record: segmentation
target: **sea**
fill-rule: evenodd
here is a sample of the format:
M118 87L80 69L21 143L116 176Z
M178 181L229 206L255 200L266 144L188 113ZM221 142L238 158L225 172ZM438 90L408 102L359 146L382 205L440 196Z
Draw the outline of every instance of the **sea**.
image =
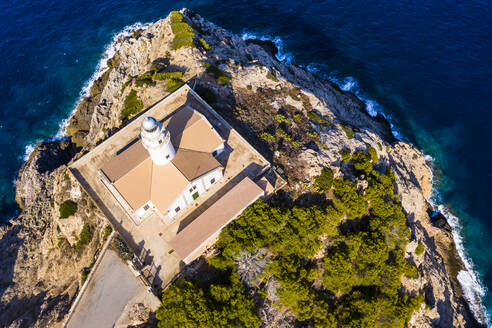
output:
M424 152L433 172L434 192L430 200L435 209L444 213L452 226L458 248L467 268L458 277L475 313L485 313L487 322L492 314L492 295L488 290L492 285L492 214L489 204L492 192L492 2L483 0L347 1L274 0L226 1L203 0L187 1L145 0L33 0L29 1L3 0L0 4L0 108L0 219L8 222L17 212L14 196L17 172L39 141L64 139L64 126L73 109L88 91L92 82L106 70L105 62L116 51L112 43L117 37L168 15L169 11L187 7L243 38L273 39L279 49L278 60L302 66L356 94L366 103L370 114L383 113L391 123L396 137L414 144Z

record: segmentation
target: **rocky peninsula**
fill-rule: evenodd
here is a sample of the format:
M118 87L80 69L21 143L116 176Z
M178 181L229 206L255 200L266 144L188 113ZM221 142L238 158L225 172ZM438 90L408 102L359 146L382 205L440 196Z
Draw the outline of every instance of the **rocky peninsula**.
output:
M417 276L410 278L403 276L401 287L408 295L425 295L425 302L412 314L409 327L482 327L484 319L480 311L473 311L465 297L457 277L459 272L465 269L456 249L451 229L444 216L435 212L427 200L432 194L431 172L422 153L412 145L394 138L388 122L382 116L372 117L366 111L365 104L354 95L300 67L282 63L275 56L278 50L271 41L245 40L205 20L193 12L182 9L183 22L176 22L169 16L116 41L114 57L107 61L107 68L75 110L67 128L67 140L40 143L20 170L16 186L16 199L22 211L0 230L0 247L4 254L1 259L0 292L0 327L60 327L81 286L81 273L90 268L104 242L108 224L105 217L67 169L67 165L79 158L116 131L141 110L148 107L186 83L196 91L270 161L283 172L288 182L285 191L293 200L313 193L315 187L313 182L325 167L332 170L335 177L350 174L348 165L341 154L371 149L376 153L379 167L394 171L397 192L411 231L410 241L405 250L405 258L417 267ZM66 218L61 217L59 207L68 200L77 204L76 213ZM279 313L269 312L265 321L274 322ZM84 230L90 230L90 240L82 239ZM190 28L176 27L176 23L184 24Z

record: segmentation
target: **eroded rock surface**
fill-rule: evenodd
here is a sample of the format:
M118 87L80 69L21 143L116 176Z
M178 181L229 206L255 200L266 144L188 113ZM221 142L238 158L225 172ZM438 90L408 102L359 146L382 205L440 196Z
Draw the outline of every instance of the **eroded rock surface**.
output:
M351 94L299 67L283 64L275 58L276 48L267 42L246 41L184 9L185 19L194 30L198 38L203 38L211 49L207 50L199 46L171 50L173 35L168 18L160 20L131 37L119 40L119 49L110 63L110 67L94 85L88 98L81 101L66 131L72 140L40 144L22 168L17 181L17 200L23 211L0 231L0 247L5 255L1 258L0 293L0 326L22 327L26 326L41 327L60 326L80 286L80 271L91 264L102 243L103 230L107 223L100 212L67 170L67 165L84 154L124 124L120 117L127 95L135 89L145 109L168 94L167 81L158 81L153 85L136 86L136 78L151 70L153 62L166 61L170 64L165 70L183 72L182 79L195 89L249 141L277 166L282 168L289 182L288 190L294 197L310 191L312 178L325 166L330 166L337 175L345 171L339 152L345 148L353 152L370 146L376 150L381 164L392 168L396 175L398 190L411 227L413 240L407 248L407 256L419 267L419 278L403 280L403 287L412 293L425 292L427 304L414 313L410 325L417 327L469 327L478 325L464 299L456 276L462 266L446 221L440 225L431 222L427 200L432 190L430 171L421 152L411 145L394 139L387 122L381 117L374 118L367 114L364 103ZM271 129L279 114L294 122L289 131L293 138L273 145L260 137L263 133L276 134ZM261 317L268 326L292 326L293 319L277 311L273 305L261 309ZM59 205L69 199L78 203L77 213L66 219L60 219ZM91 242L80 250L75 247L82 227L89 224L93 234ZM206 61L231 77L230 83L220 84L215 76L207 72ZM415 255L415 249L419 241L425 245L425 254ZM320 120L306 120L307 113L316 113Z

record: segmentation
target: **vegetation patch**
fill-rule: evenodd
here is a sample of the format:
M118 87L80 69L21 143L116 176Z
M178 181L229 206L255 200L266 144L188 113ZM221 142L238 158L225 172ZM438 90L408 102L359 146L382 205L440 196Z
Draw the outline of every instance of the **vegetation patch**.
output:
M111 226L109 225L107 226L106 226L103 232L103 241L106 241L109 236L113 230Z
M212 49L210 45L202 38L201 39L200 37L199 42L202 48L206 51L208 51Z
M131 260L133 257L133 253L131 249L119 234L117 234L114 238L112 242L113 249L117 252L118 256L124 261Z
M423 243L419 241L419 242L415 250L415 254L418 255L422 255L424 252L424 247Z
M342 125L342 129L343 129L348 139L353 139L354 137L354 130L348 126L346 125Z
M171 43L171 49L176 50L182 47L194 47L194 42L195 34L192 28L185 22L183 17L181 13L177 11L172 11L170 16L171 26L172 31L174 35L174 37Z
M275 120L279 123L285 123L290 126L292 124L292 120L287 117L284 115L279 113L275 115Z
M135 90L131 90L129 94L125 97L124 107L121 114L121 119L124 120L131 117L143 109L143 105L142 101L138 98L137 93Z
M259 307L270 295L266 284L273 280L280 286L275 293L278 298L277 306L294 314L297 319L295 326L328 327L406 327L413 311L423 302L423 295L411 296L404 293L401 284L401 276L418 277L417 269L405 259L405 249L410 237L410 233L400 200L395 191L395 177L391 169L380 172L373 167L369 153L351 158L353 171L359 181L365 181L362 188L346 177L334 178L326 169L318 180L325 190L333 187L333 201L303 206L291 206L292 202L268 204L260 199L249 207L236 219L223 229L216 245L219 254L209 260L210 267L206 273L221 277L211 284L182 280L164 292L162 305L157 314L161 327L226 326L256 327L262 325L258 320L258 313L241 282L247 283ZM265 254L263 263L256 274L252 276L246 271L259 265L238 265L245 254L261 254Z
M351 154L349 149L347 148L343 148L340 152L341 158L343 162L347 162L350 161L351 157Z
M166 82L167 90L167 91L171 93L175 91L181 87L181 86L185 83L180 80L174 79L170 79Z
M271 142L275 141L275 136L274 136L267 132L263 132L260 136L261 139L267 142Z
M206 72L214 76L218 84L222 85L226 85L227 84L231 81L231 77L221 70L215 66L210 63L206 62L205 61L204 65L206 68Z
M153 74L153 79L156 80L178 79L180 79L183 77L183 73L178 71L176 72L167 72L157 73L157 72Z
M60 218L62 219L67 218L75 214L78 206L77 203L71 200L66 200L61 204L59 208Z
M316 177L315 178L315 185L319 191L324 192L330 190L333 184L334 175L332 170L328 167L324 167L321 172L321 174Z
M266 78L275 82L279 82L279 80L276 76L272 71L268 71L266 75Z
M307 113L308 118L314 121L325 124L329 124L329 122L321 117L318 113L314 111L311 111Z
M88 224L84 224L75 247L76 250L81 250L85 245L89 244L92 239L93 232L91 226Z

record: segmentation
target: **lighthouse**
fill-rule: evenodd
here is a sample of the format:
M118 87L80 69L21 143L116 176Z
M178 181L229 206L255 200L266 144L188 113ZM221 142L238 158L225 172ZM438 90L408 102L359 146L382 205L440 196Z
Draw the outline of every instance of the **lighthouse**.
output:
M170 132L162 126L162 124L152 117L145 117L142 123L140 135L144 148L148 150L152 160L156 165L164 165L170 162L175 157L175 150L172 144Z

